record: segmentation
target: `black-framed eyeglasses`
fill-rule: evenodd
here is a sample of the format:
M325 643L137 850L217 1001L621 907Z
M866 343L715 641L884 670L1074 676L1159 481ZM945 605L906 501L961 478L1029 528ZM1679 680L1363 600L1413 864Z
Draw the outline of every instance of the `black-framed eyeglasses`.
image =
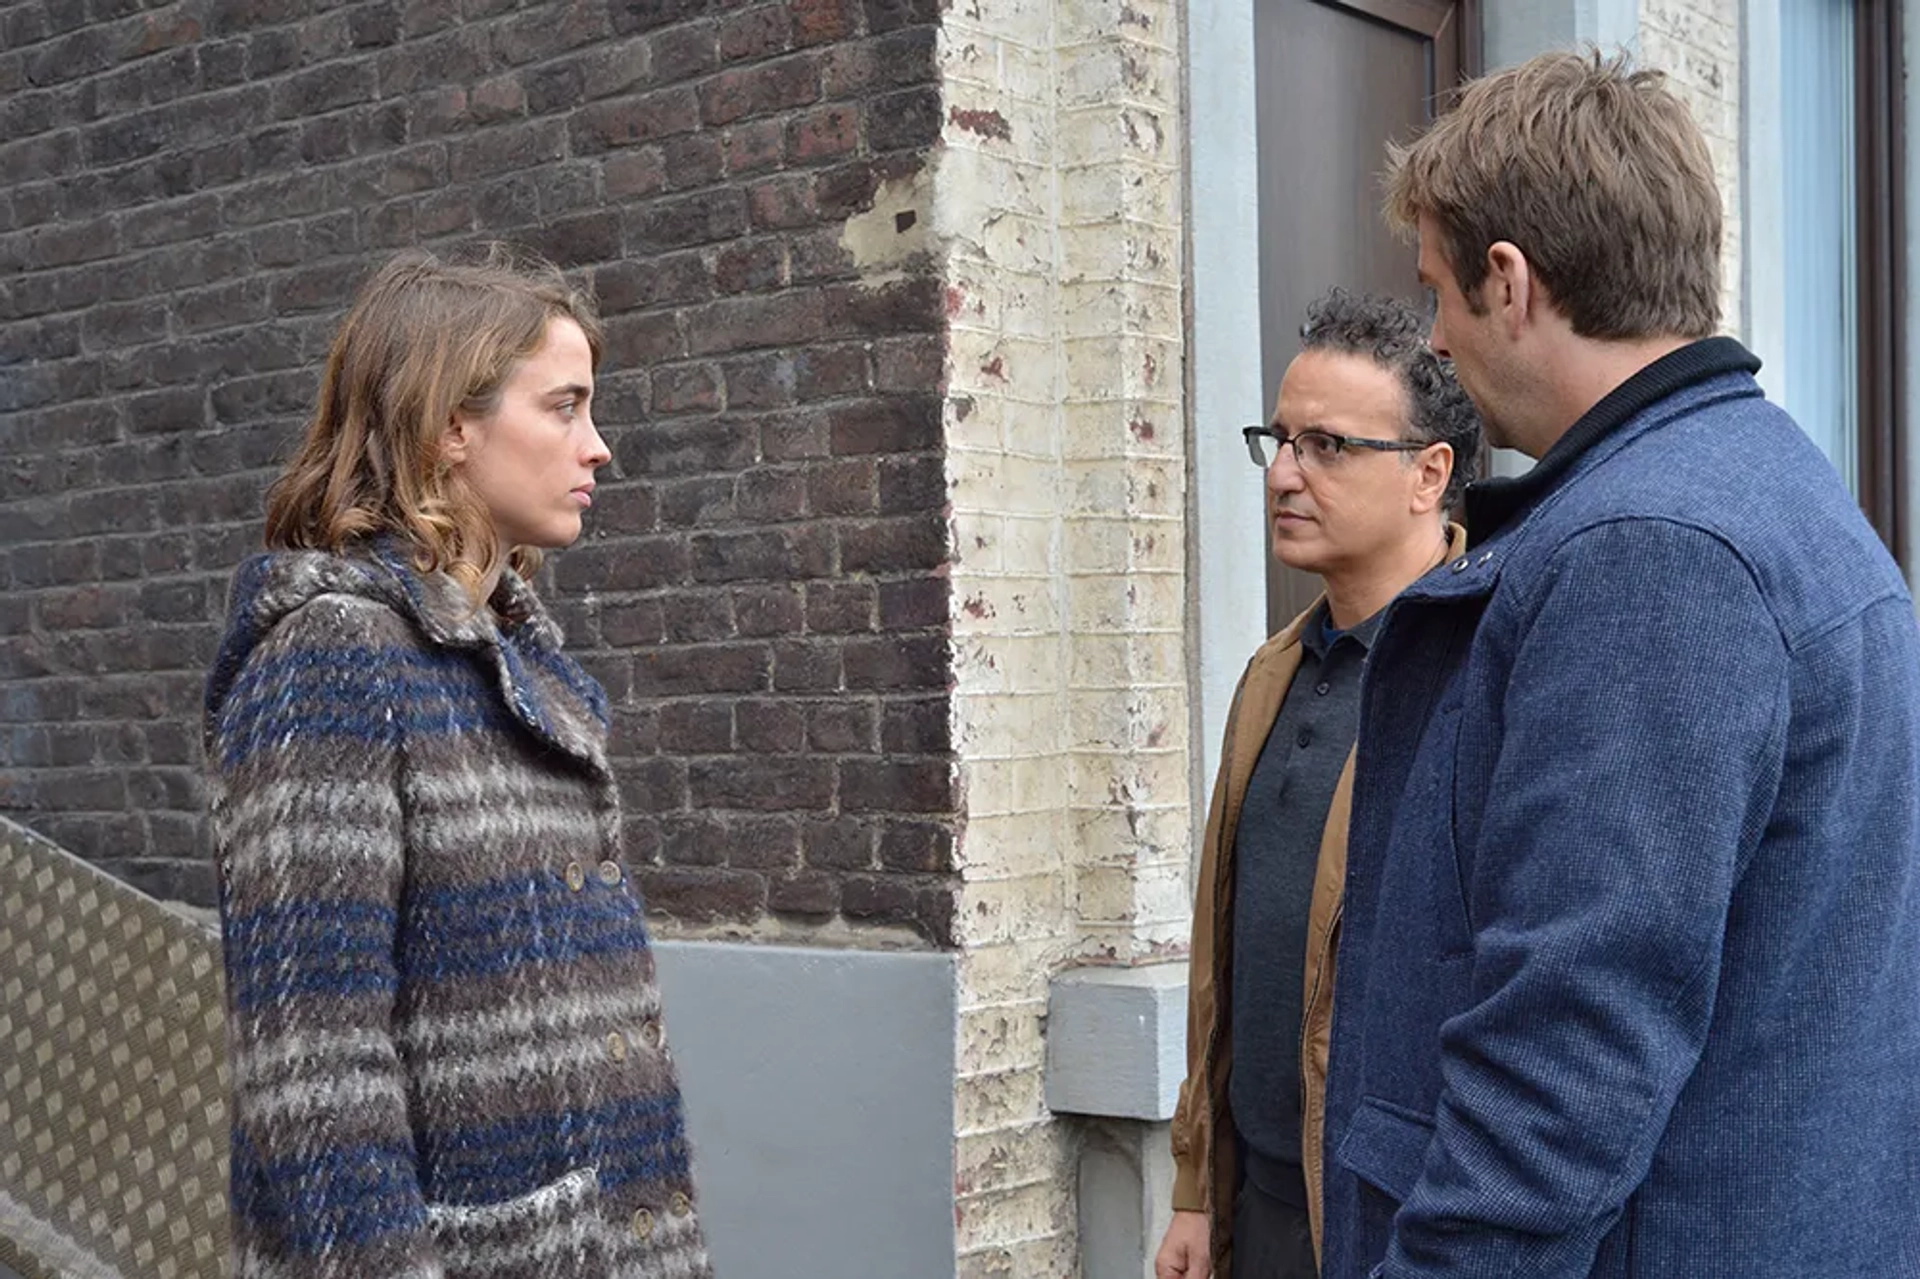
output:
M1271 466L1282 445L1291 445L1297 464L1306 470L1321 469L1336 464L1349 448L1382 452L1417 452L1430 447L1431 442L1375 439L1342 435L1317 429L1307 429L1289 436L1268 425L1253 425L1242 428L1250 459L1263 470Z

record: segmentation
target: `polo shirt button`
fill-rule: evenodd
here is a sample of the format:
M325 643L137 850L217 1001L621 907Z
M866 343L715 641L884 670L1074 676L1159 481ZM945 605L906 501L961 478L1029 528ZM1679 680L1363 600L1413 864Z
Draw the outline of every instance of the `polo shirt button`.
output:
M1491 551L1485 551L1478 559L1477 564L1483 566L1490 562L1495 554Z
M654 1216L647 1208L640 1208L635 1211L632 1218L632 1231L637 1239L644 1241L650 1238L654 1230Z
M1465 571L1470 565L1470 561L1467 556L1462 556L1451 564L1451 571L1458 573Z
M570 890L577 892L581 891L585 883L585 869L578 861L571 861L566 864L564 875L566 883Z
M1312 730L1308 727L1302 727L1299 731L1297 738L1298 747L1304 748L1308 747L1312 740Z
M1326 696L1330 691L1330 682L1322 681L1315 686L1315 691L1317 695Z

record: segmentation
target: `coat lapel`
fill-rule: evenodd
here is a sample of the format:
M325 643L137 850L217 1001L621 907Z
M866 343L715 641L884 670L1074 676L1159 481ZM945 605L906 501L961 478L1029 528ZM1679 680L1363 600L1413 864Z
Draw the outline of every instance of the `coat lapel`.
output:
M563 634L528 583L510 568L506 569L491 601L503 612L523 619L502 631L489 608L474 609L466 590L445 572L421 573L402 544L388 538L375 552L402 587L411 613L429 640L441 648L468 650L493 677L505 706L522 726L543 743L580 761L603 780L612 779L605 749L611 714L604 689L562 650Z

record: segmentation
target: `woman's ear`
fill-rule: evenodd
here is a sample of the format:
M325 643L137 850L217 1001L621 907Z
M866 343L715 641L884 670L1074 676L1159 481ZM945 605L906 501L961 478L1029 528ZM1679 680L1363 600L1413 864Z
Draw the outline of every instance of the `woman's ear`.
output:
M462 464L470 454L476 432L474 425L457 412L450 420L441 440L441 463L450 468Z

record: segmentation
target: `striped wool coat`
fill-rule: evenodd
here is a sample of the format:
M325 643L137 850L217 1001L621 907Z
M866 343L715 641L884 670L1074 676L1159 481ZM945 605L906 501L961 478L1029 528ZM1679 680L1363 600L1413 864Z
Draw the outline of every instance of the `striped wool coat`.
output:
M710 1273L698 1221L681 1102L638 893L622 859L618 795L604 755L609 710L602 689L561 651L561 636L525 583L509 571L493 602L515 622L502 628L446 575L417 573L403 547L389 541L358 557L286 552L252 559L235 577L229 631L209 681L206 720L218 843L233 1095L231 1183L235 1270L240 1279L528 1279L551 1275L637 1279L698 1279Z

